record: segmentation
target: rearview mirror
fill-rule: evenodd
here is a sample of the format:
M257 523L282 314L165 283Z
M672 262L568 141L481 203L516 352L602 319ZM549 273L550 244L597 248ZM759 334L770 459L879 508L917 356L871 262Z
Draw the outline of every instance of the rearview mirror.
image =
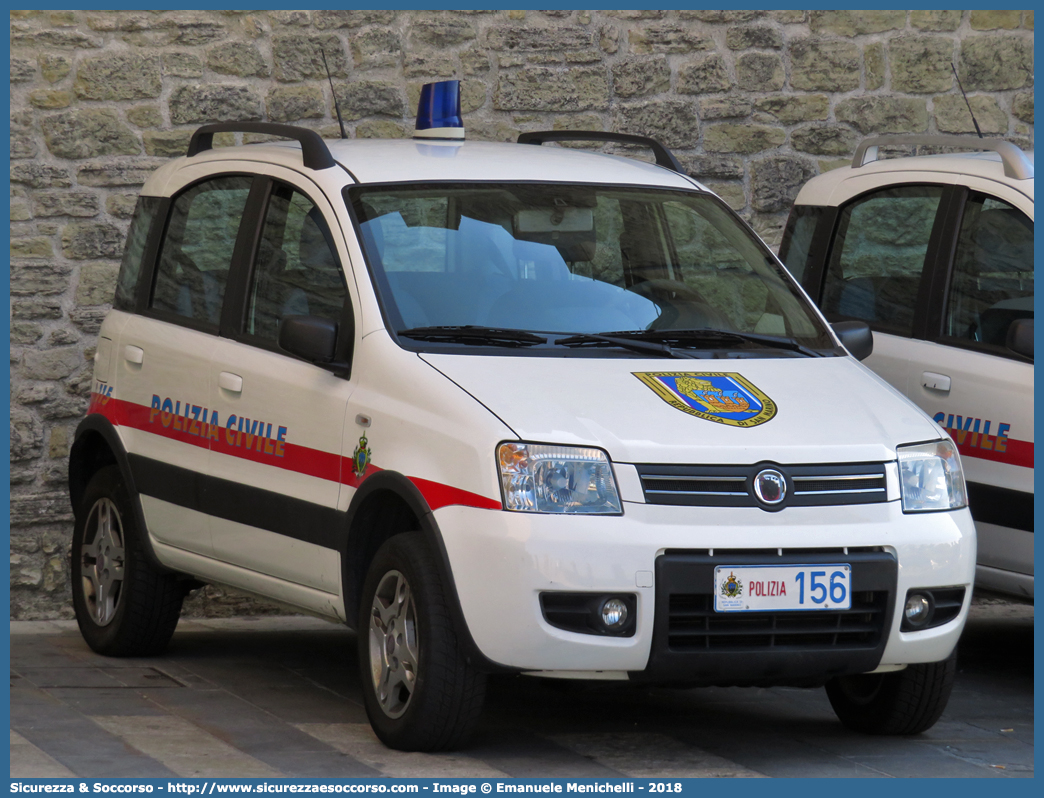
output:
M1006 342L1006 346L1013 351L1030 359L1034 359L1034 320L1030 318L1022 318L1012 322L1008 330Z
M553 246L557 248L564 261L571 263L593 260L597 244L593 211L589 208L559 205L548 208L533 208L517 211L514 216L514 237L518 240Z
M873 341L872 332L868 324L863 321L852 320L839 322L831 324L833 330L840 340L843 346L856 358L861 361L867 358L873 352Z
M588 232L594 229L593 209L555 205L549 208L533 208L520 210L515 213L514 226L516 233L524 234L528 233L577 232Z

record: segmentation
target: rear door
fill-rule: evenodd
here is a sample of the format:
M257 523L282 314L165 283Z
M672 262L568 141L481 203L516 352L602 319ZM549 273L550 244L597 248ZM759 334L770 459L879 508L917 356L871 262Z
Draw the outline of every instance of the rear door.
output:
M160 544L200 554L212 553L208 518L201 510L203 484L213 432L208 363L218 339L220 312L247 200L254 180L246 174L211 176L188 185L174 196L168 206L151 282L141 285L137 314L129 315L113 354L116 396L122 413L121 428L150 532Z
M951 432L961 454L978 531L980 565L1006 572L1033 574L1033 361L1009 350L1005 344L1012 321L1033 317L1033 220L1015 204L1020 196L1012 192L1007 201L992 193L966 189L953 225L957 236L943 291L933 292L932 340L912 349L909 396ZM979 583L1011 590L1015 585L1006 581L990 582L1000 575L980 569Z

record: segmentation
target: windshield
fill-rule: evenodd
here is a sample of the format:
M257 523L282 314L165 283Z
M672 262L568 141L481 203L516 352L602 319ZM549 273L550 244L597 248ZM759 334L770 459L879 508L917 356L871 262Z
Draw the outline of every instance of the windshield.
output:
M714 347L765 348L757 342L776 337L816 350L833 350L834 342L803 298L761 244L714 197L694 192L584 185L539 183L511 185L496 184L354 187L345 192L360 225L361 238L389 326L401 336L450 342L445 331L468 327L469 339L458 343L475 344L477 328L492 328L501 344L507 330L549 334L626 334L670 340L680 331L727 331L741 335L713 337ZM587 344L609 346L604 340L588 335ZM533 345L515 334L514 345Z

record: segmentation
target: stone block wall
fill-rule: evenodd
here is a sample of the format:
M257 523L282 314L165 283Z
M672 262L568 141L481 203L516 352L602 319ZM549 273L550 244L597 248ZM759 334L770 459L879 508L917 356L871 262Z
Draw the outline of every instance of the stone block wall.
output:
M70 439L87 406L95 338L112 296L123 240L138 188L152 169L185 151L194 127L206 121L267 120L310 126L336 137L331 90L322 63L325 52L349 133L356 137L409 137L420 86L430 80L460 78L468 138L511 141L523 130L592 128L652 135L673 149L687 169L719 194L775 246L790 203L803 181L848 159L865 134L911 132L971 133L972 124L950 68L956 66L983 131L1033 147L1033 11L315 11L188 11L11 11L11 599L14 618L69 617L69 545L71 518L64 479ZM260 605L210 589L190 602L191 613L255 611Z

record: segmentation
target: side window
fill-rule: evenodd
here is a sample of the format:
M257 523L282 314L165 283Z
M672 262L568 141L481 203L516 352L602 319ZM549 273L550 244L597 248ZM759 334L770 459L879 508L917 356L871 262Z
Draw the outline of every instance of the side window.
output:
M171 312L186 318L217 325L220 319L222 303L237 236L252 179L245 176L219 177L196 185L179 195L172 206L160 254L150 307Z
M779 258L798 282L803 283L817 225L826 208L820 206L794 205L785 228L779 252Z
M1033 222L1019 210L996 198L973 193L967 201L956 248L952 280L947 303L944 334L1004 347L1011 322L1021 318L1033 318Z
M916 300L930 240L943 190L940 186L904 186L879 191L857 200L842 210L828 263L821 306L825 314L861 319L886 332L907 336L912 335Z
M263 232L249 288L246 333L272 343L277 342L279 323L285 315L312 315L336 321L340 318L346 291L341 267L336 255L330 230L318 208L303 194L284 184L275 184L267 208Z
M133 311L136 307L136 291L148 237L162 201L160 198L139 197L131 222L116 285L113 307L120 310Z

